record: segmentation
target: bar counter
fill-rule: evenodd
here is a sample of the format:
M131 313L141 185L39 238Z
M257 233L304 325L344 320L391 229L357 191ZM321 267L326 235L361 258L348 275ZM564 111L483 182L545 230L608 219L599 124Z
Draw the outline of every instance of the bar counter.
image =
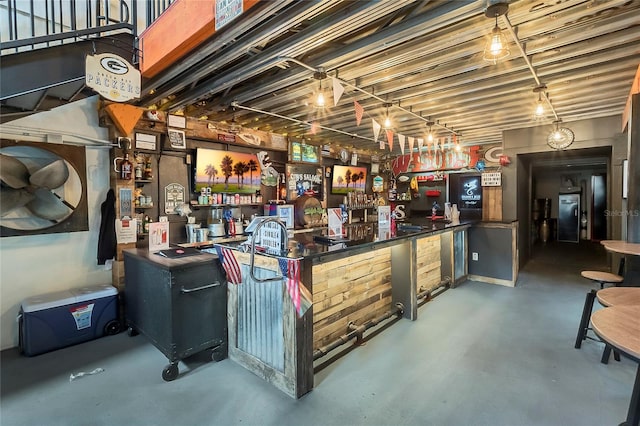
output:
M365 223L347 227L347 240L336 244L319 243L314 237L325 235L327 229L296 232L289 236L286 257L255 253L253 275L251 271L251 255L239 239L216 242L217 247L231 249L241 271L241 285L228 284L229 357L294 398L300 397L313 389L314 362L346 344L361 340L366 330L394 317L417 320L418 306L441 288L452 287L467 277L467 231L473 222L465 221L455 224L427 219L411 219L411 223L400 223L394 236L379 233L375 224ZM281 267L285 264L298 263L301 293L309 294L311 307L300 316L296 311L287 287L288 278Z

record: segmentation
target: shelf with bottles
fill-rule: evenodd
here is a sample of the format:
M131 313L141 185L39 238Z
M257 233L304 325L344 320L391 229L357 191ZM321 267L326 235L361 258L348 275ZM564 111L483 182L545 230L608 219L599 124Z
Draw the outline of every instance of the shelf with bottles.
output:
M152 160L151 155L146 155L140 152L134 152L134 159L135 165L133 168L133 175L135 183L148 183L153 181L153 175Z
M199 204L196 200L192 200L190 203L191 206L197 208L213 208L236 207L260 207L264 205L261 203L237 204L233 204L231 203L225 204Z

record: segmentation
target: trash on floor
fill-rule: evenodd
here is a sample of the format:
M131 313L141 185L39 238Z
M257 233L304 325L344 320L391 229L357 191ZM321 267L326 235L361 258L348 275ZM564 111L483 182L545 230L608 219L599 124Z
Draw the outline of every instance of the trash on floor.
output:
M71 382L76 379L82 377L86 375L92 375L100 373L106 371L102 368L97 368L89 372L80 372L76 374L71 374L69 380Z

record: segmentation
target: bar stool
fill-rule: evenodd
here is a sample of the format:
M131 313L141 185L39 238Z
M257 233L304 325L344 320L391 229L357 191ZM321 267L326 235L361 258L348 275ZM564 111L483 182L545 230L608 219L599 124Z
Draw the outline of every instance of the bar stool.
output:
M589 329L590 319L597 290L593 289L587 293L583 309L583 311L574 348L579 349L581 346L582 341L588 338L595 340L588 336L587 333ZM581 272L581 275L585 278L598 283L601 289L603 289L605 285L610 284L616 286L623 281L623 277L609 272L586 270Z

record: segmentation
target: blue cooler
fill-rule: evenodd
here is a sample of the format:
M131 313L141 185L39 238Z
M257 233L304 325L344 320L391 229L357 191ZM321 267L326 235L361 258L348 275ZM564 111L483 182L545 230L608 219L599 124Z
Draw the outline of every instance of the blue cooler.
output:
M51 293L27 298L22 302L19 318L19 342L20 350L28 357L97 338L107 334L116 334L120 329L120 324L118 320L117 297L117 289L110 285L99 285Z

